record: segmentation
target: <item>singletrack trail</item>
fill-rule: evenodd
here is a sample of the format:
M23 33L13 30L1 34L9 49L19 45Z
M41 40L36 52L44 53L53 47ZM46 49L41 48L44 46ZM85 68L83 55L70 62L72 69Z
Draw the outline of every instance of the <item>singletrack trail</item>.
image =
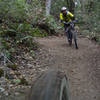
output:
M66 74L69 80L69 84L71 100L100 100L100 47L95 43L86 38L80 37L78 40L79 49L77 51L74 46L73 44L70 48L66 39L66 37L59 37L53 36L55 37L38 38L37 40L39 43L42 49L47 50L52 56L52 60L49 61L48 68L61 69L59 70L65 71Z

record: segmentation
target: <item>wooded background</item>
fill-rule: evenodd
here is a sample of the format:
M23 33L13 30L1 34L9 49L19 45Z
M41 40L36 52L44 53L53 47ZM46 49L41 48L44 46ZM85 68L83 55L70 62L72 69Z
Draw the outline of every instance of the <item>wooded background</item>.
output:
M98 0L0 0L0 33L1 47L0 45L1 51L4 49L5 49L7 57L9 57L10 53L13 52L13 49L8 47L12 46L11 41L16 45L19 45L21 41L22 42L25 44L28 44L26 43L27 41L30 45L31 46L33 45L31 39L36 36L40 36L43 37L48 35L49 34L59 34L61 29L63 29L61 25L59 23L59 14L63 6L66 6L68 10L72 12L77 18L79 21L78 26L80 30L80 34L81 34L85 35L94 40L100 43L100 5L100 1ZM10 42L8 42L9 40Z

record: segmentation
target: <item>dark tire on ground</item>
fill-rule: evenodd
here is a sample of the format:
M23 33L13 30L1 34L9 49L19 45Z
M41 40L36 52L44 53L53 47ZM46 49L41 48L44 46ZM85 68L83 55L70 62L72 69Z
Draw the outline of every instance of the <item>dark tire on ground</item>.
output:
M72 33L70 29L69 34L69 40L70 38L69 43L70 47L72 44L72 36L73 38Z
M76 49L78 49L77 40L74 40Z
M75 44L75 48L78 49L77 38L77 34L76 30L71 30L71 32L73 35L74 42Z
M32 87L27 100L69 100L69 94L68 85L67 78L63 72L57 71L51 70L53 71L50 71L41 76L37 81Z

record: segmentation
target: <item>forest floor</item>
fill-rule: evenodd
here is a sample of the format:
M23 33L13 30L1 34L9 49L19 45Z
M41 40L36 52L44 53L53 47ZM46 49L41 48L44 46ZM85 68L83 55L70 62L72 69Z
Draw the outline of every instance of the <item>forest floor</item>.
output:
M51 37L49 38L38 39L39 43L41 44L42 48L48 50L49 52L52 56L52 61L49 62L49 65L50 69L53 68L59 68L65 72L69 80L69 84L71 96L71 100L100 100L100 47L88 39L86 38L80 37L78 40L79 50L76 50L73 44L72 48L71 46L70 48L67 42L65 37Z
M65 36L58 36L60 37L55 36L51 36L51 37L40 38L36 38L36 41L38 41L40 48L39 52L37 52L36 59L35 61L27 61L30 65L34 67L35 68L29 68L29 72L27 68L26 69L27 71L25 72L29 77L32 76L30 80L33 81L42 73L50 69L59 69L63 71L65 71L67 77L68 77L70 92L71 100L100 100L100 46L94 42L82 36L79 36L78 41L79 48L80 49L76 50L73 44L71 47L69 46ZM24 93L22 89L23 97L21 98L19 93L17 92L13 95L15 96L10 96L10 98L0 99L3 100L24 100ZM28 86L26 86L26 90L30 87ZM23 73L23 68L22 71ZM32 74L29 74L30 73Z

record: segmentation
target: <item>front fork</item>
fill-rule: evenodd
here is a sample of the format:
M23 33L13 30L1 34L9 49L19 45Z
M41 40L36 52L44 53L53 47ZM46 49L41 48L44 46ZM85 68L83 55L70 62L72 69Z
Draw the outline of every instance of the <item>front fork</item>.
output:
M72 34L69 28L67 28L65 32L66 32L66 34L68 41L71 46L72 42Z

